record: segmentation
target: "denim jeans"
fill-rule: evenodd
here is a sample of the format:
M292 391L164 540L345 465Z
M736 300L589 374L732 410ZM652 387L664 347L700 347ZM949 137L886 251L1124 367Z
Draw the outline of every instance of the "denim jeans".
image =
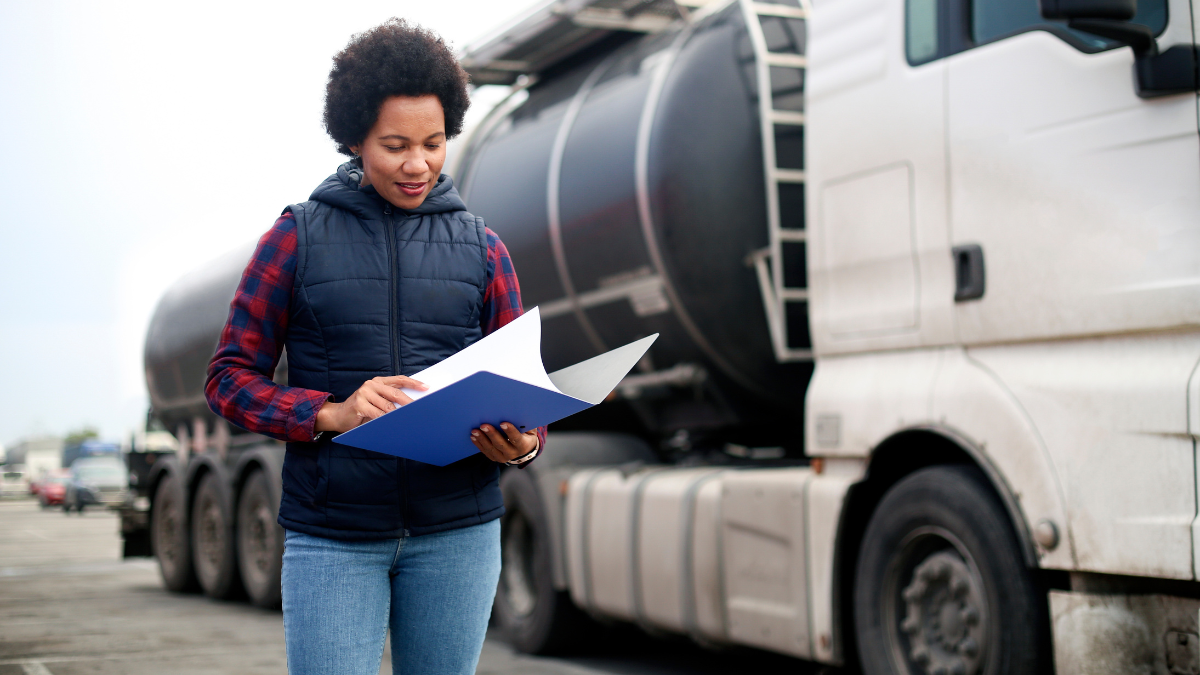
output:
M500 572L500 520L494 520L485 524L415 537L374 541L341 541L286 531L282 575L283 614L289 675L378 675L387 631L391 627L392 673L407 675L473 675L479 659Z

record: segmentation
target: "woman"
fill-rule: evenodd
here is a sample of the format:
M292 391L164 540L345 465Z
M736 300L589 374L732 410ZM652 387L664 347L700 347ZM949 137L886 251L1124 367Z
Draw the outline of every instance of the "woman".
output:
M354 157L316 188L308 202L290 206L263 237L245 271L207 377L206 392L211 409L240 427L287 441L279 522L286 529L281 590L290 673L378 673L387 628L391 627L393 671L407 675L475 672L500 569L499 520L504 508L498 485L499 463L525 465L543 446L544 428L522 434L512 424L484 425L470 433L481 453L443 468L336 444L330 438L410 401L400 388L425 388L409 376L455 353L522 314L518 282L504 244L466 209L448 177L440 174L447 140L460 132L468 102L467 77L446 45L432 33L394 19L356 37L335 57L326 92L325 125L341 152ZM283 348L287 348L290 386L276 385L271 378Z

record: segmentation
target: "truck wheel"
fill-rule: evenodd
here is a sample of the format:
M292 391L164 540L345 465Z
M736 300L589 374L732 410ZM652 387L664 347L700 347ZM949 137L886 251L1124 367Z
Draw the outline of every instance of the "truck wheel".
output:
M281 575L284 533L283 529L277 522L277 502L273 498L268 479L262 471L255 471L245 482L239 501L237 527L238 560L244 586L253 604L265 608L279 608L281 604Z
M513 647L525 653L538 654L561 652L573 643L585 618L570 600L568 593L554 589L548 524L532 475L526 471L508 470L501 475L500 485L506 511L501 524L502 568L495 604L496 618Z
M209 472L203 476L196 492L191 521L191 540L195 572L201 588L210 597L217 599L227 599L237 591L238 571L233 533L233 514L222 494L220 479L215 473Z
M939 673L969 675L1025 675L1048 672L1048 610L1023 559L1019 543L1003 507L977 469L965 466L938 466L920 470L901 480L886 493L866 528L855 577L854 608L858 649L864 675L921 675Z
M151 530L152 544L164 584L168 590L175 592L190 592L196 588L196 580L193 569L183 490L176 476L168 474L158 484L151 514Z

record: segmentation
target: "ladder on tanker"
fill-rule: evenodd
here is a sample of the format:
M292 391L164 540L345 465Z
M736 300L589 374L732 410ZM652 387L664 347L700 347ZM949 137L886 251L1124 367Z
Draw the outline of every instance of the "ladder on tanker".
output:
M765 182L769 243L767 248L752 255L749 260L755 268L763 300L775 355L778 361L812 361L812 353L809 329L804 183L804 86L806 66L806 22L810 9L808 0L739 0L754 53Z

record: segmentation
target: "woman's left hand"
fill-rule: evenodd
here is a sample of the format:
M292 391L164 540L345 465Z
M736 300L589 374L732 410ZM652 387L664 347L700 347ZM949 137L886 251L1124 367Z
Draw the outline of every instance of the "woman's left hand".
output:
M536 431L521 432L511 423L500 423L499 428L485 423L471 432L471 439L475 446L486 456L493 461L499 463L505 463L524 456L532 452L538 443Z

